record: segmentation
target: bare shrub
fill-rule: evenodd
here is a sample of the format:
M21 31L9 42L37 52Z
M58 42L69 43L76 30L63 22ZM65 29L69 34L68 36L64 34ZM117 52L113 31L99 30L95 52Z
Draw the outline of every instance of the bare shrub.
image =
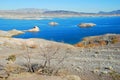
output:
M44 48L40 47L40 52L41 50L40 55L42 57L43 57L42 72L42 73L47 74L49 75L54 74L61 68L61 64L63 67L64 63L63 63L66 58L67 58L68 48L63 56L62 52L61 54L62 48L59 46L53 45L49 45L45 47Z
M57 73L57 71L65 64L63 63L64 61L67 57L67 53L70 53L70 49L69 48L64 51L65 50L62 50L61 46L57 46L53 44L45 46L39 46L38 50L39 48L38 56L40 57L39 61L43 62L42 63L38 63L38 64L39 65L35 66L35 64L31 63L32 56L31 55L30 48L26 47L27 54L24 58L26 59L27 63L27 67L29 72L35 72L46 75L55 75L53 74ZM64 56L62 52L66 53L64 54ZM37 68L35 68L36 66Z
M120 80L120 73L115 72L117 71L113 71L108 74L112 77L113 80Z
M118 42L119 42L117 38L113 38L115 39L112 39L111 43L114 44Z
M27 62L27 64L25 65L28 69L28 72L34 72L33 67L32 69L31 59L31 55L30 57L31 53L29 50L29 47L25 46L27 54L26 53L26 57L25 55L24 57Z

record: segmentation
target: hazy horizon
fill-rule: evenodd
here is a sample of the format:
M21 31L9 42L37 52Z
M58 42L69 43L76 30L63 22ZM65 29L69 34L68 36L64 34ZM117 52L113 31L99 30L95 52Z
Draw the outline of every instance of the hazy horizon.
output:
M6 1L0 0L0 6L1 4L0 10L12 10L26 8L34 8L41 9L56 10L66 10L71 11L84 12L88 12L92 13L90 12L95 13L101 11L110 12L108 11L119 10L120 8L120 0L109 0L111 1L105 0L99 0L101 1L95 0L72 0L66 1L68 0L64 1L66 0L43 0L45 1L39 0L40 1L36 0L18 0L20 1L12 0L4 0Z

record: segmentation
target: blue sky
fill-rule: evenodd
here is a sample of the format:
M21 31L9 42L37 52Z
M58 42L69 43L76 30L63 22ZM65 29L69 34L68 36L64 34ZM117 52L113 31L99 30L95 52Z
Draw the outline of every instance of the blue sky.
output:
M120 9L120 0L0 0L0 9L3 10L15 9L24 8L38 8L43 9L58 10L68 10L82 12L94 12L105 11L109 11L116 10Z

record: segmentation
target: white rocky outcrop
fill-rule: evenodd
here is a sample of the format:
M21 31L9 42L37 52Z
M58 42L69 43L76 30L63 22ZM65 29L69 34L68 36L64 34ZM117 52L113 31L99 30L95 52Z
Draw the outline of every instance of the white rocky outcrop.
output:
M77 26L80 26L82 28L84 28L96 26L96 24L92 23L82 23Z
M40 30L38 26L37 26L33 27L34 28L27 30L30 32L36 32L40 31Z

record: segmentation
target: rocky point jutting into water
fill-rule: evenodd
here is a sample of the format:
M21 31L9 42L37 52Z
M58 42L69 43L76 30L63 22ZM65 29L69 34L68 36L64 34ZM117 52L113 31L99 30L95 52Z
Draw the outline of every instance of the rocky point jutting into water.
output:
M14 29L9 31L4 31L0 30L0 37L10 37L21 34L24 34L24 32L19 30Z

